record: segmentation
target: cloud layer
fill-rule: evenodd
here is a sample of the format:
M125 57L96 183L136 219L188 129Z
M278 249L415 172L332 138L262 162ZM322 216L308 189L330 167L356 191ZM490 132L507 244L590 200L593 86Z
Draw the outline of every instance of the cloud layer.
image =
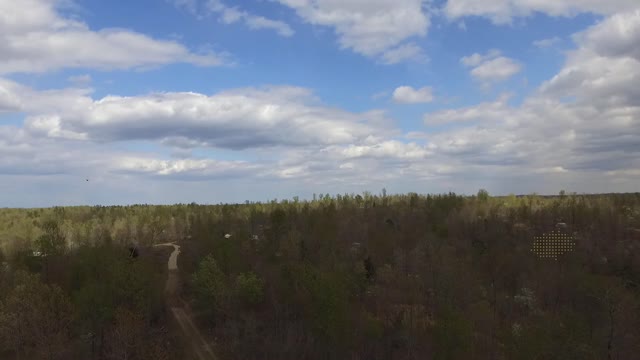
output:
M233 88L212 93L180 91L151 92L128 95L99 95L87 86L97 82L90 74L69 76L68 85L43 91L12 75L19 73L43 73L69 68L130 69L180 62L209 66L222 63L218 55L194 53L178 42L162 40L128 30L96 30L66 14L51 1L27 0L19 3L0 0L0 107L0 187L13 183L87 177L102 185L110 181L145 191L154 186L159 194L187 180L190 188L211 182L230 187L236 182L250 183L265 191L280 187L340 191L359 191L393 184L399 189L452 190L470 192L486 186L499 192L554 191L569 184L577 191L636 190L640 179L640 50L640 10L611 12L632 7L628 1L484 1L449 0L443 9L448 17L483 16L499 24L539 12L554 16L568 16L582 11L604 15L600 21L572 36L575 47L565 52L561 67L527 95L505 93L485 96L475 104L448 108L437 102L428 106L438 109L422 115L427 105L397 106L399 117L381 109L347 110L323 101L308 87L280 85ZM278 0L308 24L333 28L340 46L383 63L397 63L425 55L415 40L427 34L431 18L422 1L376 1ZM460 63L478 83L494 85L498 94L511 78L527 69L519 60L511 59L498 50L485 50L460 58ZM290 26L216 1L207 3L220 21L273 30L285 37L294 34ZM433 87L398 86L391 96L399 104L426 104L434 102L433 92L442 93L438 85L425 78ZM203 2L180 0L180 7L202 11ZM546 48L560 42L555 38L539 40L533 45Z

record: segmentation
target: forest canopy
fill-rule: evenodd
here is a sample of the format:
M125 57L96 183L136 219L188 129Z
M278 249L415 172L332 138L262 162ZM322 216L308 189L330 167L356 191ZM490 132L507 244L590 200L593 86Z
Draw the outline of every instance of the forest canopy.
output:
M579 195L562 191L558 196L492 196L482 189L475 196L372 193L317 196L314 201L287 200L258 203L207 205L62 207L43 209L1 209L0 218L0 358L173 359L186 355L167 313L167 302L163 292L167 276L166 262L171 250L152 246L170 242L182 246L178 260L181 283L180 296L221 359L239 359L633 359L640 351L640 194ZM542 256L540 245L552 250L554 256Z

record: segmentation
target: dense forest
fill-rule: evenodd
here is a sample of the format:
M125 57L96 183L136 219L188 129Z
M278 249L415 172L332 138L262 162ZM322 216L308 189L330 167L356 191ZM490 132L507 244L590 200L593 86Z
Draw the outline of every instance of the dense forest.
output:
M640 359L640 194L572 195L493 197L481 189L476 196L407 194L315 195L313 201L288 200L230 205L112 206L0 210L0 359L180 359L189 357L185 340L171 318L163 291L167 277L167 259L172 248L152 246L173 241L182 247L178 260L181 283L180 297L192 311L196 322L221 359ZM555 243L559 233L565 243Z

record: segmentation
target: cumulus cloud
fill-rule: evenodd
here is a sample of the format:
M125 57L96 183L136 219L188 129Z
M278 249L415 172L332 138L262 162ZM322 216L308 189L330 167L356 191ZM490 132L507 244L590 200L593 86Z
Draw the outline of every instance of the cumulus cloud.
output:
M448 0L444 6L444 13L451 19L455 19L467 16L477 16L486 17L496 24L506 24L511 23L514 17L524 17L531 16L537 13L542 13L551 16L561 16L568 17L583 13L590 13L604 15L610 15L620 12L632 10L637 8L638 4L637 0L613 0L609 1L593 0L538 0L534 1L528 0L486 0L482 1L472 0Z
M637 85L640 77L640 11L618 14L608 18L584 31L573 36L579 47L569 53L565 65L558 74L542 85L541 91L550 96L575 97L584 102L608 105L627 106L640 106L640 91Z
M615 57L630 57L640 61L640 4L638 9L634 11L625 13L620 13L612 16L591 27L585 31L575 35L574 38L582 47L602 56Z
M61 15L56 8L56 1L40 0L26 0L22 1L0 0L0 57L0 74L44 72L65 68L123 69L157 66L171 63L184 62L202 66L214 66L224 63L219 55L211 54L195 54L177 42L165 40L158 40L136 32L120 29L104 29L97 31L91 29L84 23Z
M429 16L424 7L423 0L399 0L395 1L379 0L370 1L352 0L337 1L325 0L277 0L278 2L295 10L299 17L309 24L330 27L334 29L341 47L369 57L379 58L385 63L394 63L404 60L417 58L423 59L422 51L417 45L405 42L413 37L422 37L426 35L430 24Z
M196 93L162 93L131 97L109 96L94 101L85 90L77 89L46 91L36 91L9 81L0 81L0 102L6 111L21 111L29 114L25 121L25 127L31 134L53 138L105 141L142 140L162 141L167 144L175 144L181 147L214 147L236 149L278 146L299 146L359 143L379 138L390 130L389 123L383 112L354 113L321 105L308 89L293 87L278 87L238 89L221 92L210 96Z
M559 181L566 184L576 182L598 187L599 191L612 191L611 182L617 174L616 187L621 186L628 191L634 189L633 180L638 181L637 175L626 170L640 167L640 96L636 85L640 79L640 63L636 57L634 45L640 41L635 30L640 22L636 11L612 16L576 35L577 48L567 54L566 62L560 71L518 106L509 106L505 95L495 101L473 106L425 114L425 124L430 125L455 123L459 126L423 135L435 157L444 156L460 166L482 172L492 171L494 177L498 174L511 179L518 174L525 174L532 179L540 179L541 174L545 174L545 181ZM464 61L470 66L482 63L483 55L466 57Z
M517 61L501 55L500 51L496 50L491 50L486 54L475 53L469 56L463 57L460 61L464 66L472 68L470 73L474 79L486 82L503 81L508 79L521 71L522 67Z
M418 103L428 103L433 101L433 91L431 87L424 87L416 89L410 86L400 86L394 90L393 95L394 102L401 103L413 104Z

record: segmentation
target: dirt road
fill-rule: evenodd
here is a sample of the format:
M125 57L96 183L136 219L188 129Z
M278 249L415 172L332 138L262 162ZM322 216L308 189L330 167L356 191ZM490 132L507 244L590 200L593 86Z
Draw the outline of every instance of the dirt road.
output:
M204 339L188 314L183 307L171 307L171 310L176 320L179 324L186 338L190 339L193 352L198 360L212 359L216 359L216 358L210 346Z
M185 337L190 343L192 352L197 360L215 360L217 359L210 346L204 338L194 323L188 309L186 309L183 302L179 297L177 291L179 284L179 276L177 262L178 255L180 254L180 246L173 243L158 244L157 246L172 246L174 249L169 258L167 266L169 271L165 291L170 309L176 321L179 325Z

